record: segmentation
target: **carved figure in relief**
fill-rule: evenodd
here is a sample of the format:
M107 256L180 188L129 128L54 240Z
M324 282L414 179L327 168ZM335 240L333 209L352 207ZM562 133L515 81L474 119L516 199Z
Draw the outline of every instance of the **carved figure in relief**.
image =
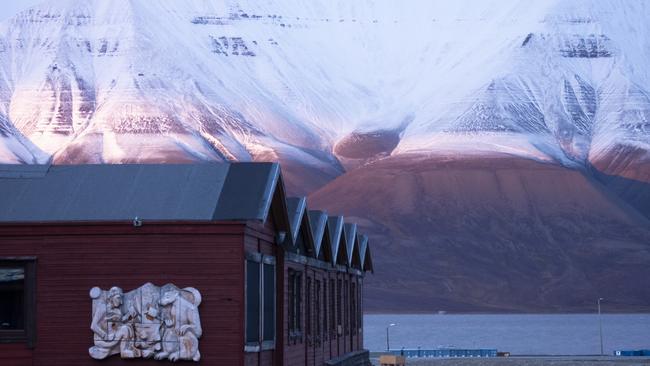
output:
M144 312L143 322L135 324L137 337L136 342L136 347L142 350L142 358L150 358L154 356L156 352L161 351L161 325L157 306L148 303Z
M130 320L133 315L132 311L126 314L122 314L123 296L123 292L121 288L117 287L112 287L105 298L103 306L100 304L93 312L93 319L91 323L91 328L95 333L95 346L90 348L89 352L92 357L96 359L102 359L115 354L120 353L122 358L133 358L140 357L140 351L136 349L133 340L134 332ZM91 298L95 299L101 296L101 290L94 288L91 291Z
M160 287L148 283L126 294L118 287L112 287L108 292L95 287L89 292L93 302L91 328L94 334L94 346L89 349L91 358L102 359L118 353L123 358L154 358L159 360L168 359L172 361L181 360L200 361L199 342L202 332L198 307L202 299L199 291L193 288L180 289L170 284Z
M180 360L188 360L199 361L201 356L198 347L199 343L198 340L202 334L202 330L197 306L201 303L201 297L197 290L190 288L184 289L192 293L192 301L191 301L180 295L179 291L173 289L164 293L159 302L161 306L165 307L166 316L164 320L163 339L163 352L156 355L156 359L163 359L168 358L172 361Z

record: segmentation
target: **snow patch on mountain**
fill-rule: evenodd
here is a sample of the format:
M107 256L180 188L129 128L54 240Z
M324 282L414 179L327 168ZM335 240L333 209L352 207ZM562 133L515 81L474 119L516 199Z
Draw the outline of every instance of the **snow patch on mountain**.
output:
M650 58L650 6L642 0L567 1L465 0L450 2L415 1L407 6L391 1L314 1L190 0L181 2L170 0L56 0L32 8L0 25L0 103L11 124L38 147L58 161L95 161L99 162L287 159L334 172L340 171L341 147L357 161L414 152L466 154L504 153L570 165L580 164L623 143L649 148L650 74L645 66ZM360 141L370 149L367 154L349 149L352 141ZM12 152L16 146L4 143L3 150ZM399 131L381 141L386 131Z

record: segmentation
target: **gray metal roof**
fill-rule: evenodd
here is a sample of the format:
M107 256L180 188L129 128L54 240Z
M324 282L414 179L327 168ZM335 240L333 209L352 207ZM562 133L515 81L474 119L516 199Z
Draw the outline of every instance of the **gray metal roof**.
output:
M287 200L287 207L290 226L291 232L292 244L297 242L301 224L306 210L306 198L302 197L288 197Z
M344 220L342 216L330 216L328 219L328 226L332 248L332 259L335 264L338 258L338 253L341 248L340 244L342 239L344 239L343 235L343 230Z
M360 258L363 271L369 271L373 272L374 271L371 258L369 240L366 235L361 235L359 242Z
M0 165L0 222L117 221L138 218L145 220L265 220L279 171L277 164L265 163L250 164L207 163L203 164L73 165L49 166L29 165Z
M348 265L352 265L353 256L353 252L357 244L357 225L353 223L346 223L344 226L344 233L346 240L346 250Z
M213 219L218 220L256 220L265 221L269 213L275 192L280 180L280 167L278 163L232 163L225 181ZM283 191L281 200L285 199Z
M360 259L363 266L364 263L367 250L368 242L368 237L365 235L360 235L359 239L359 243Z
M312 231L312 236L314 239L314 245L316 252L316 256L317 258L320 254L323 247L325 231L326 231L328 218L326 213L322 211L318 211L310 210L309 215ZM331 253L328 253L326 257L331 259ZM326 249L331 250L330 247Z
M0 223L73 222L113 221L132 220L137 217L143 220L170 221L258 220L264 222L271 213L279 231L288 231L292 246L304 243L306 255L318 258L321 251L328 250L333 264L353 265L353 259L360 260L362 271L373 270L368 238L357 233L357 224L344 224L343 216L328 216L325 212L308 210L305 197L286 199L279 165L275 163L203 163L197 164L52 165L0 165Z

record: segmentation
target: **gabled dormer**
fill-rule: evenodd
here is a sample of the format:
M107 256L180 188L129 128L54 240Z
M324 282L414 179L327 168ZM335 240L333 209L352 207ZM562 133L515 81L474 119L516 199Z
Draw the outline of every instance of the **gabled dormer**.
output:
M362 236L361 234L357 232L355 236L355 243L352 252L351 259L351 263L350 267L355 269L362 270L362 264L360 252L361 248L360 249L360 244Z
M208 171L211 166L223 166L227 168L227 173L224 179L218 201L212 217L215 220L226 220L257 221L265 225L272 226L276 232L276 244L286 243L290 238L291 230L284 184L279 164L275 163L237 163L235 164L207 164L197 165L197 169ZM201 178L191 177L194 184L205 184ZM204 201L208 201L206 197L202 197Z
M312 229L317 259L324 262L332 263L332 249L327 213L322 211L309 211L310 222Z
M352 263L353 255L355 248L357 244L357 225L348 223L344 225L344 233L346 246L345 247L346 261L347 266L352 267Z
M303 197L291 197L287 199L288 214L291 230L291 246L286 249L297 254L316 258L316 250L313 233L310 222L306 204L306 199Z
M367 272L374 272L370 250L369 240L366 235L362 235L359 240L360 258L362 266L362 271Z
M349 265L348 264L346 249L345 236L343 232L344 220L342 216L330 216L328 219L328 226L332 247L332 256L333 264L345 266Z

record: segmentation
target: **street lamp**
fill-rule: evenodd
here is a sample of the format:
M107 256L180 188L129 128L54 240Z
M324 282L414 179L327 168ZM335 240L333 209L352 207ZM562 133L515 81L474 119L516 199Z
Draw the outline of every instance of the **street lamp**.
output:
M601 301L605 300L603 299L605 298L598 298L597 302L598 308L599 331L600 339L600 352L601 356L604 355L603 338L602 322L601 311Z
M386 350L389 351L390 351L389 336L389 331L390 327L396 326L398 324L392 323L386 327L386 343L387 347Z

